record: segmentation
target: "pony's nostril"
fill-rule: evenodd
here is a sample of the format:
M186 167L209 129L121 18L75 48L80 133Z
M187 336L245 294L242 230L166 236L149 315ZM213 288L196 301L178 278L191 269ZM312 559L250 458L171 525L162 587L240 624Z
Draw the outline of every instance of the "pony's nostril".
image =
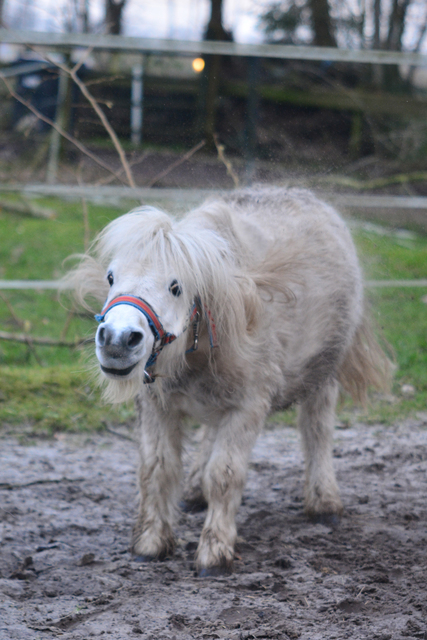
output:
M102 347L105 346L106 340L105 329L104 327L100 327L98 331L97 340L98 344Z
M128 347L133 348L137 346L142 342L143 338L143 334L140 332L131 332L128 339L127 343Z

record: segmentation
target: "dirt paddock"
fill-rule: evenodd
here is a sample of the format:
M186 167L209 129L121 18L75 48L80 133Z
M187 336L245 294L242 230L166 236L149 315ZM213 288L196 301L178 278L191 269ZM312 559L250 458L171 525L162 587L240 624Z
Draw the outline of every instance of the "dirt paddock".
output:
M383 640L427 637L427 413L393 427L359 425L336 431L335 461L346 512L338 529L308 523L302 511L303 465L296 430L284 426L266 429L254 449L244 500L238 516L239 537L234 575L227 577L200 579L193 574L192 561L204 514L182 514L177 530L176 556L161 563L137 564L132 560L128 548L136 501L136 452L134 443L118 436L66 436L25 446L8 437L0 441L0 640L82 639L109 637L114 639L141 638L149 640L287 638L340 640L346 638Z

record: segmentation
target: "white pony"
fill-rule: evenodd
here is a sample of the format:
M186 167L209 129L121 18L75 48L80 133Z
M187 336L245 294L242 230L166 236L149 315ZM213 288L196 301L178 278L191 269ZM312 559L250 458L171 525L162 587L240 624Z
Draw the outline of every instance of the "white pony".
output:
M84 257L72 276L79 300L92 296L104 305L96 335L96 351L109 399L116 402L135 397L138 414L141 463L139 473L140 504L131 547L139 560L162 559L174 550L173 526L181 492L183 419L189 415L203 425L203 440L187 484L186 503L189 509L208 508L196 555L199 576L231 571L237 532L235 518L242 496L250 453L269 413L297 403L306 468L305 503L307 515L322 521L335 521L343 509L332 465L332 436L339 383L356 398L362 401L370 384L383 388L387 378L387 360L370 333L363 312L363 286L356 253L349 231L335 210L306 190L271 188L243 190L205 204L178 220L152 207L142 207L112 221L95 241L89 255Z

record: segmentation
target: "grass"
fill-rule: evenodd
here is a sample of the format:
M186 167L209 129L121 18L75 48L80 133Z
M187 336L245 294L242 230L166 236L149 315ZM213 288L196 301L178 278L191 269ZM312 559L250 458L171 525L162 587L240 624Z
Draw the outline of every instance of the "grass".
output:
M129 405L117 405L107 411L101 400L99 389L87 379L87 371L71 366L58 365L47 367L0 367L0 412L2 425L15 432L18 424L23 432L34 431L39 434L49 435L62 430L82 431L103 429L110 423L125 423L133 416L133 407Z
M0 341L0 425L5 431L24 429L49 435L60 430L97 430L110 421L114 424L128 422L132 415L132 406L109 407L103 404L99 391L87 372L87 355L82 350L36 346L33 350L22 344ZM345 399L338 419L345 423L357 419L390 422L427 409L427 305L423 300L427 290L419 288L382 289L369 289L367 294L373 318L385 339L394 349L398 366L392 397L382 398L374 395L368 409L362 412ZM58 213L54 220L26 218L0 210L0 279L56 279L64 273L63 261L69 254L83 252L83 218L81 204L47 198L38 200L38 204L54 209ZM413 234L383 232L379 226L355 226L354 234L366 279L408 279L425 278L427 270L427 238ZM59 337L64 330L68 315L67 300L59 301L55 291L1 291L9 304L0 299L0 330L14 332L24 329L33 336ZM112 207L89 205L89 218L92 235L125 210ZM88 315L83 314L72 318L66 333L67 340L94 335L95 321ZM273 416L272 421L295 422L295 411ZM416 393L407 398L400 392L403 384L413 385Z

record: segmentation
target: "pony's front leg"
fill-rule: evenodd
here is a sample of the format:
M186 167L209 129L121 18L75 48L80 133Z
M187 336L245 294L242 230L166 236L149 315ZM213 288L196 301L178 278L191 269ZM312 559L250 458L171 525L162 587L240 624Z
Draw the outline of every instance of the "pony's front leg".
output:
M138 516L133 532L132 550L138 560L144 561L163 558L173 552L174 546L173 524L175 520L178 502L180 495L182 470L181 453L182 432L180 422L158 406L154 400L146 398L138 401L140 437L140 457L139 480L140 500Z
M203 492L208 504L208 510L196 555L196 566L200 576L216 575L231 572L234 555L234 547L237 535L235 516L240 503L246 477L249 457L257 436L261 430L267 410L257 407L253 410L232 411L217 428L211 454L204 471L202 484Z
M302 441L305 457L305 508L308 515L314 520L328 524L334 524L338 522L338 517L342 511L342 505L334 472L332 455L334 422L338 390L337 383L333 381L323 387L304 400L299 408L298 424L302 437Z
M203 424L200 428L201 438L194 462L191 467L184 496L184 500L182 504L184 511L193 513L204 510L207 506L207 501L203 491L203 480L206 468L212 453L216 435L215 430Z

